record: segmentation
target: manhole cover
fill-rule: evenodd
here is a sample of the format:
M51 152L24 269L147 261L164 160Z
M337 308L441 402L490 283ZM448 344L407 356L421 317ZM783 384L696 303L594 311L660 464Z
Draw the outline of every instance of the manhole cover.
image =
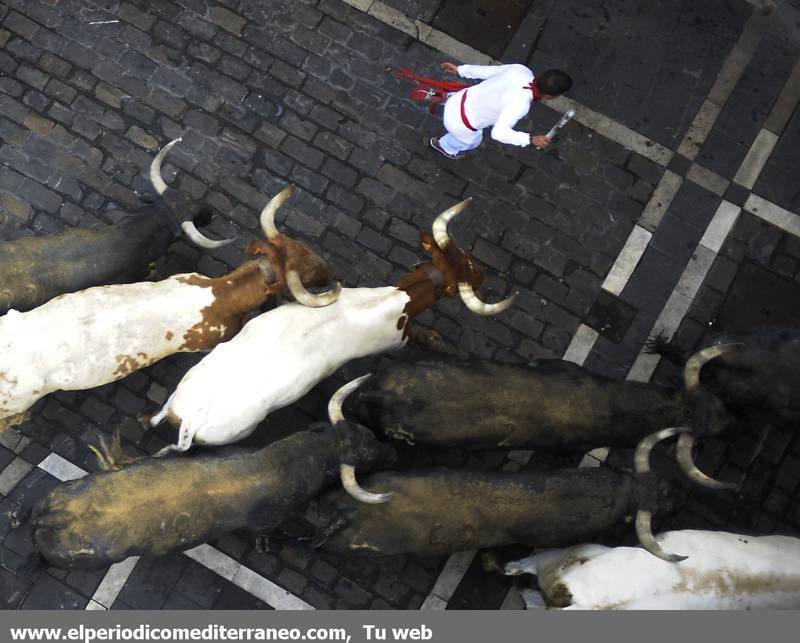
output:
M433 26L483 53L499 58L513 37L528 8L532 4L532 0L444 0L433 21Z
M713 325L718 329L730 332L752 330L765 327L800 327L800 285L774 273L754 263L746 262L739 271Z

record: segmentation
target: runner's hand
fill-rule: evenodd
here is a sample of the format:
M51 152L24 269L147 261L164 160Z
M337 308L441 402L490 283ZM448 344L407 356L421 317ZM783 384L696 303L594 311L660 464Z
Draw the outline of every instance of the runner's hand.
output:
M454 75L458 75L458 66L451 62L445 62L441 64L441 69L446 72Z
M535 136L531 135L531 143L538 149L543 149L547 147L551 142L551 138L543 135L539 135Z

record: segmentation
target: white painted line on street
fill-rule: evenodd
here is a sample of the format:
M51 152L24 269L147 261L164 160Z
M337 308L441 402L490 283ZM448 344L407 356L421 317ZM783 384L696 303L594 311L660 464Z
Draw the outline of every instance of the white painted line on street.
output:
M130 576L140 557L133 556L111 566L105 575L85 609L110 609L116 599ZM99 605L100 608L94 607L93 603Z
M735 224L737 220L741 210L738 206L725 200L723 200L718 207L703 236L700 242L701 245L716 253L720 251L725 240Z
M579 365L583 364L587 358L598 337L598 332L582 323L578 328L563 356L562 359Z
M277 610L313 610L314 607L272 582L248 568L240 565L232 581L236 585L245 591L256 597ZM220 552L221 557L225 555Z
M746 202L744 206L744 210L796 236L800 236L800 216L773 203L755 194L751 194Z
M86 471L75 465L59 455L55 453L51 453L39 463L38 467L51 475L61 481L68 481L78 479L86 475Z
M778 135L782 134L800 100L800 60L798 60L789 77L771 110L763 126L766 129Z
M687 130L680 144L677 149L678 153L692 160L696 158L702 146L715 123L721 111L721 107L707 98L702 104L697 114Z
M430 607L427 609L438 609L439 603L430 597L435 597L441 600L446 605L457 588L476 555L476 551L466 551L452 554L447 561L440 575L430 593L423 604L422 610L427 603Z
M653 235L653 233L635 224L630 234L602 285L604 290L616 296L620 295L645 251Z
M731 181L713 171L702 166L695 162L691 166L686 175L687 179L699 185L707 190L720 196L724 195L730 185Z
M734 182L748 189L752 189L756 181L773 150L777 142L779 137L775 134L767 129L761 129L758 134L736 174L734 178Z
M547 101L546 105L562 113L574 108L576 112L574 119L587 127L620 144L624 147L660 165L665 166L669 163L674 154L670 149L608 117L585 106L566 96L562 95Z
M683 183L683 178L676 173L666 169L638 220L638 225L651 232L655 231Z
M434 594L430 593L426 598L420 607L420 610L425 611L442 611L446 610L448 603Z
M0 495L4 496L8 496L11 492L28 474L34 467L21 457L15 457L0 473Z

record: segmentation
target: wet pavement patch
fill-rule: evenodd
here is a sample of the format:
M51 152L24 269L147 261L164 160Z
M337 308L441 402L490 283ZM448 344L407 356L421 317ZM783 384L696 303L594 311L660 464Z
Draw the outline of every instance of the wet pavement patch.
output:
M510 42L533 0L444 0L433 21L433 26L481 52L498 59Z
M714 322L714 326L730 332L751 330L766 327L800 327L800 284L794 283L790 280L751 262L745 262L740 269L722 306Z

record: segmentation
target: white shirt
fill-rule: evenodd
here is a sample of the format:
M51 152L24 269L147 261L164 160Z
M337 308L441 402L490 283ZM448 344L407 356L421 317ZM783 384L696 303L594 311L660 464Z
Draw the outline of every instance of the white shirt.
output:
M514 125L528 114L533 97L532 91L527 87L534 79L534 73L522 64L510 64L506 65L460 65L457 70L460 77L474 79L483 79L483 82L455 94L451 99L461 102L463 91L468 92L464 107L467 118L472 126L479 130L492 126L491 137L500 142L525 147L531 144L531 137L529 133L514 130Z

